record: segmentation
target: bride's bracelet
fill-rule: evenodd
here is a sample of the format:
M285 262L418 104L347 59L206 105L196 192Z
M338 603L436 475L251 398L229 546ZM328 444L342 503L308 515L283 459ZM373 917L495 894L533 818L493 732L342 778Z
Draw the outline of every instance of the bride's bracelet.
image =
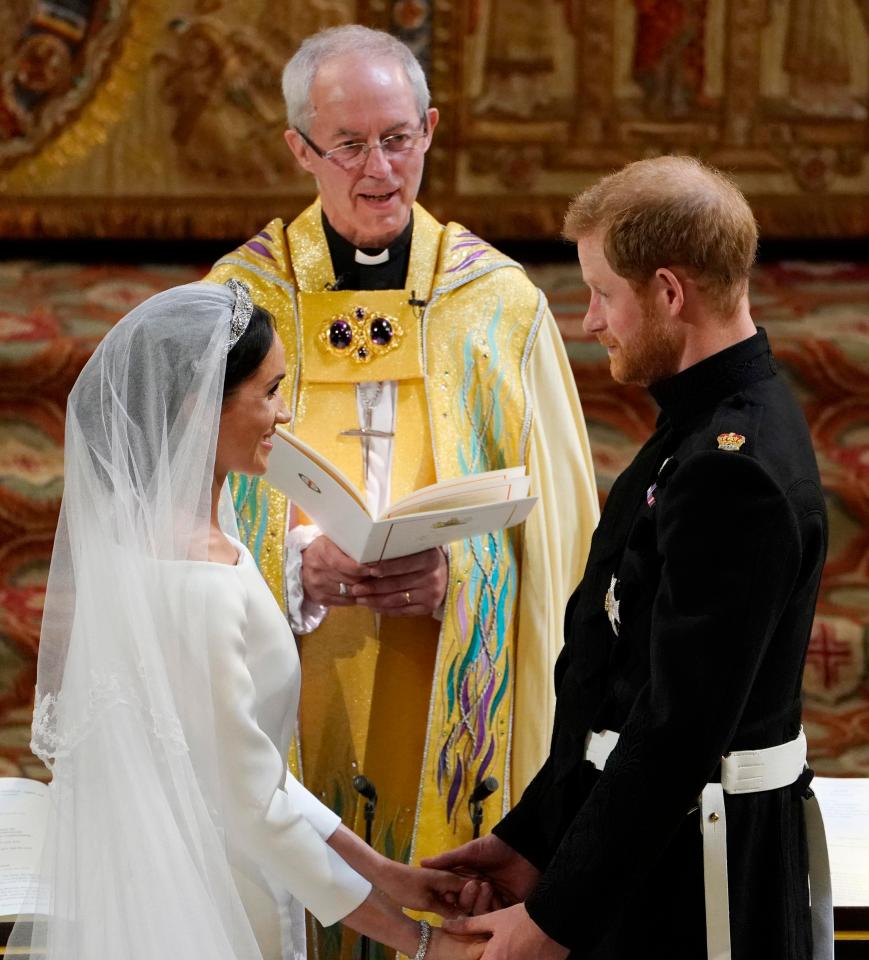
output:
M419 920L420 932L419 944L415 955L412 960L424 960L428 949L432 933L432 928L430 923L424 919Z

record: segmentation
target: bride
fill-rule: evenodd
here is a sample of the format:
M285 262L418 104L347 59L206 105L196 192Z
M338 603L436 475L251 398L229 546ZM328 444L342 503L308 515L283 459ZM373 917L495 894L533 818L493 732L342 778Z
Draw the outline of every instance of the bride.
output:
M483 951L481 941L456 938L406 916L397 905L450 915L459 903L463 879L388 861L362 842L287 771L285 760L297 716L300 676L294 637L248 551L218 519L227 472L264 473L276 424L289 420L279 387L284 374L283 348L268 314L253 305L244 286L232 280L229 287L197 282L156 295L132 311L104 339L84 369L69 398L65 445L65 490L49 578L40 648L32 747L52 772L52 808L39 882L45 914L31 924L18 921L9 947L55 960L141 960L174 956L192 960L299 960L305 956L304 907L323 924L342 923L418 960L451 957L473 960Z

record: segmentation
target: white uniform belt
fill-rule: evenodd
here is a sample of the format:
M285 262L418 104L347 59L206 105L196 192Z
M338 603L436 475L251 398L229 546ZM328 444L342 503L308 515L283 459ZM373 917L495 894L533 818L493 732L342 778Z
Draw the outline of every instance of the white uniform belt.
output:
M778 789L794 783L801 776L806 764L806 739L802 728L797 738L784 744L759 750L734 751L721 759L721 783L710 783L705 786L699 800L700 818L703 846L708 960L731 960L729 897L727 875L725 794L743 794ZM832 897L826 840L819 806L813 796L804 803L808 847L814 960L833 960L833 920ZM599 733L590 732L586 739L584 758L602 771L610 754L618 742L619 734L606 730Z

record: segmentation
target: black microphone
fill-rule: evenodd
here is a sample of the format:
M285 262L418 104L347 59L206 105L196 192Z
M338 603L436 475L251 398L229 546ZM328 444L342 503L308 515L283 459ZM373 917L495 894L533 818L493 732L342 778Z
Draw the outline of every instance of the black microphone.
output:
M478 839L483 819L482 802L497 790L499 786L498 780L493 776L489 776L478 783L470 795L468 802L469 813L473 827L473 839Z
M373 804L377 804L377 793L373 784L364 775L358 775L353 777L352 781L352 785L355 790L368 801Z
M352 788L365 799L364 811L365 829L365 841L370 847L372 838L372 828L377 800L377 794L374 784L362 774L352 777ZM360 960L370 960L370 939L363 934L360 938L360 949L359 954Z
M499 786L498 780L493 776L489 776L478 783L471 794L469 800L469 804L478 804L487 798L497 790Z

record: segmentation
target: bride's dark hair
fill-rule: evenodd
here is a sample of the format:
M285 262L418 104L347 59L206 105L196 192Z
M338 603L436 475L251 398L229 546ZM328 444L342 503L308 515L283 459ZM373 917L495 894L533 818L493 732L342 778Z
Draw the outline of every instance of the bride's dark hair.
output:
M273 316L265 309L254 305L252 314L246 330L227 355L223 392L224 402L239 386L253 375L268 353L275 335L275 326Z

